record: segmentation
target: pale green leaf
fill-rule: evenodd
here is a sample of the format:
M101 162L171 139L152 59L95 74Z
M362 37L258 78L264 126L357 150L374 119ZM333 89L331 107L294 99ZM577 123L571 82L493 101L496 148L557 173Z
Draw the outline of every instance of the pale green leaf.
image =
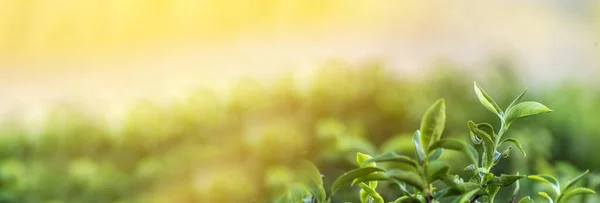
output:
M514 105L518 103L525 94L527 92L527 88L523 90L520 95L517 96L506 109L507 109L507 113L508 111L508 109L512 108Z
M422 161L426 159L426 157L424 149L423 150L420 137L421 135L419 129L414 132L412 140L414 145L415 150L415 154L419 161Z
M547 113L553 111L540 103L531 101L529 101L525 102L519 103L515 105L510 109L508 109L504 118L505 122L508 124L512 123L515 120L519 118L535 115L545 113Z
M332 195L336 193L339 189L350 184L354 179L370 174L374 172L385 171L384 169L373 167L363 167L365 168L360 168L352 170L342 175L336 179L332 185L331 191Z
M538 181L543 182L550 185L552 187L556 194L560 194L560 185L556 178L553 177L548 175L529 175L531 176L526 176L530 179Z
M535 203L534 199L533 201L529 196L527 196L523 198L517 203Z
M420 129L420 142L421 146L425 152L428 152L428 149L431 144L437 141L441 138L445 125L446 118L445 109L445 104L444 99L440 99L433 104L425 113L422 118Z
M365 184L363 183L359 184L359 185L361 188L363 190L373 199L375 203L384 203L384 201L383 199L376 191Z
M596 193L595 191L588 188L585 188L582 187L573 189L572 190L565 193L562 198L559 199L558 202L565 202L572 197L579 195L591 194L595 194Z
M479 101L483 106L492 112L498 115L501 115L502 111L493 99L476 83L478 82L474 82L474 89Z

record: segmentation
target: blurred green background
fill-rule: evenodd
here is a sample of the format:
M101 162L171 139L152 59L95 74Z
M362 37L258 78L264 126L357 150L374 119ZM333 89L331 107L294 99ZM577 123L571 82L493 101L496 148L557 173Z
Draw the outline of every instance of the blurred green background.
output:
M203 89L178 101L174 105L160 106L149 101L141 102L128 112L120 128L112 128L101 120L72 106L64 105L55 107L44 119L41 129L32 130L25 127L17 114L5 118L0 128L0 202L267 202L279 194L294 178L294 168L303 158L313 161L325 176L326 188L338 176L347 170L356 167L354 159L356 152L374 154L392 151L412 156L411 133L418 128L421 115L430 104L438 98L446 98L448 122L444 136L468 140L467 120L497 124L495 116L480 106L472 90L472 82L476 80L504 107L529 84L527 80L520 77L508 59L494 60L495 67L476 74L458 69L456 64L446 61L437 63L420 78L391 74L383 62L372 61L357 65L334 61L324 64L306 88L299 88L296 81L288 76L282 76L280 81L269 85L263 85L251 79L239 81L228 98L221 98L209 90ZM515 124L507 135L521 139L528 156L524 159L517 149L496 168L496 173L555 174L563 181L586 169L591 169L592 173L585 184L598 191L600 160L595 154L600 146L600 119L600 93L598 89L573 81L562 81L553 88L531 88L524 99L540 101L555 111L550 114L526 119ZM446 152L443 158L451 160L453 173L460 173L467 162L462 156ZM356 188L346 188L336 195L333 202L350 201L357 202ZM521 184L521 195L531 195L542 189L525 179ZM393 187L379 187L383 195L389 199L398 193ZM598 197L588 197L587 202L599 202Z

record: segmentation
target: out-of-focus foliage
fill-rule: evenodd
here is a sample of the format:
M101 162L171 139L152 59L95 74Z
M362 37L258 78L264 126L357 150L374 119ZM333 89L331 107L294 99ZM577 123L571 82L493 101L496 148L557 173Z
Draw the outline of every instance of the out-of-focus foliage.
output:
M509 62L498 60L495 69L474 73L457 67L449 62L438 63L429 71L420 75L398 75L378 62L356 65L334 62L324 65L310 81L295 81L288 76L270 85L251 80L244 80L234 87L227 98L221 98L209 90L204 89L169 106L163 106L147 101L134 106L117 128L74 107L62 106L49 113L40 129L27 129L18 116L4 118L0 130L0 202L269 202L277 197L297 179L299 160L310 159L324 175L324 188L330 188L332 181L342 173L356 167L356 152L378 154L391 151L407 154L413 153L411 135L419 124L422 111L438 98L445 98L448 118L443 137L466 138L469 132L465 124L469 119L498 125L494 115L486 111L471 93L472 81L478 80L502 107L506 107L524 86L535 86L514 75ZM600 167L600 159L593 155L600 145L600 90L580 84L567 81L553 86L530 91L526 99L539 101L555 110L551 115L532 120L525 118L513 125L508 136L518 137L527 153L526 159L515 154L506 162L502 162L494 168L495 173L519 171L523 175L551 173L564 182L588 168L592 169L590 175L579 182L597 191L600 176L595 169ZM521 197L541 198L535 194L545 188L536 182L521 180ZM449 152L440 159L452 160L451 171L458 174L469 161L459 154ZM355 193L348 190L339 190L332 202L359 201ZM385 200L395 196L399 189L387 184L380 184L377 189ZM512 194L498 193L501 202ZM600 202L599 198L590 196L585 201Z

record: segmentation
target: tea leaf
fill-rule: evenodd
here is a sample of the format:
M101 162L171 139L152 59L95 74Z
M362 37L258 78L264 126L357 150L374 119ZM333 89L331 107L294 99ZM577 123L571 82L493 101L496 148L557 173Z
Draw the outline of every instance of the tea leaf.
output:
M490 135L486 132L478 128L478 124L476 124L472 121L468 121L468 128L470 129L470 133L474 134L476 136L483 141L484 145L484 157L483 164L484 162L484 167L489 167L493 164L495 152L494 142L492 136Z
M526 176L530 179L546 183L550 185L554 190L557 193L555 194L560 194L560 185L558 181L554 177L547 175L529 175L531 176Z
M503 174L499 177L496 177L491 180L486 184L491 185L493 185L505 187L510 185L516 182L520 179L526 176L521 175L507 175Z
M539 192L538 194L543 197L547 199L550 203L553 203L554 201L552 199L547 193L543 192Z
M535 115L545 113L547 113L553 111L540 103L531 101L530 101L519 103L515 105L510 109L507 109L507 111L506 115L504 119L506 123L510 124L511 123L515 120L519 118Z
M370 197L372 197L375 202L378 203L384 203L384 201L383 199L376 191L365 184L363 183L359 184L359 185L363 191L364 190Z
M589 173L589 170L586 170L585 172L579 175L573 179L569 181L563 190L563 192L566 192L575 185L576 181L577 183L578 181Z
M455 199L452 203L468 203L472 196L476 194L479 190L480 189L476 189L468 192Z
M501 115L502 111L493 99L476 83L478 82L474 82L474 89L477 96L481 104L486 108L492 112L498 115Z
M420 142L421 146L426 153L430 145L440 139L445 126L446 115L445 114L445 104L444 99L441 99L436 102L427 110L422 118L420 129Z
M444 175L448 174L449 168L449 167L445 162L437 160L438 161L434 161L427 163L425 172L426 170L427 179L429 183L433 182L435 179Z
M510 142L514 144L522 153L525 157L526 156L526 152L523 150L522 146L519 141L513 138L508 138L504 140L500 143L502 144L506 142Z
M369 181L389 181L390 179L391 178L384 173L376 172L377 173L373 173L363 176L359 177L353 180L354 181L350 184L353 186L357 184Z
M315 165L310 162L306 160L302 160L300 167L304 170L302 175L307 177L309 181L304 181L306 185L307 189L312 195L314 197L319 201L317 202L325 202L326 197L326 193L324 188L323 187L323 183L321 175L318 169Z
M561 202L565 202L570 198L574 196L581 195L589 194L593 194L597 193L595 191L588 188L578 187L580 188L576 188L570 191L565 193L563 197L558 200L559 203Z
M404 196L402 197L401 197L395 200L393 203L420 203L422 202L418 199L414 197L408 196Z
M439 148L437 149L430 154L428 158L428 161L432 161L436 160L440 158L443 152L443 148Z
M523 198L517 203L535 203L534 199L533 201L529 196L527 196Z
M402 155L399 155L393 152L382 154L381 154L366 160L362 163L365 164L375 162L391 162L402 163L410 165L414 167L418 167L418 163L411 159L410 157Z
M478 154L477 150L470 145L467 144L461 141L453 139L443 139L433 144L429 150L431 151L439 148L443 148L445 149L458 151L462 152L474 165L478 165Z
M527 88L523 90L521 94L516 97L506 109L507 109L507 111L520 101L523 96L524 96L527 91Z
M374 162L365 163L365 161L372 158L370 155L365 154L358 152L357 155L357 161L361 168L362 167L376 167L376 163ZM375 181L368 183L369 187L374 189L377 187L378 183Z
M414 146L415 150L415 154L417 158L421 161L425 160L426 156L421 144L421 140L420 137L421 135L419 130L416 130L414 134L412 139Z
M425 190L426 186L426 185L421 179L419 175L413 172L409 172L398 170L394 170L386 172L386 173L388 177L396 179L414 187L418 190L423 191Z
M340 188L345 186L352 182L354 179L375 172L382 171L386 171L382 169L374 167L363 167L365 168L360 168L352 170L344 174L336 179L332 185L331 191L332 195L336 193Z

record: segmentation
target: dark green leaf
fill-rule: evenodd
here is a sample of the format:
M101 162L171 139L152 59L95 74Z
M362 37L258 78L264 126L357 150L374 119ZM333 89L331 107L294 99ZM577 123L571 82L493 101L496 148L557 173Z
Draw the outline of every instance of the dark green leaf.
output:
M418 167L418 163L411 159L410 157L402 155L399 155L393 152L383 154L370 158L363 162L363 164L365 164L373 162L391 162L402 163L410 165L414 167Z
M425 160L426 157L424 149L422 147L420 137L421 135L419 130L417 130L413 135L413 136L412 140L415 148L415 154L417 158L421 161Z
M521 175L507 175L503 174L499 177L495 177L486 184L491 185L506 187L514 183L525 176Z
M534 199L533 201L529 196L527 196L523 198L517 203L535 203Z
M565 193L562 198L559 199L558 202L565 202L570 198L574 196L580 195L591 194L595 194L595 191L588 188L579 187Z
M477 150L470 145L467 144L461 141L453 139L443 139L433 144L429 150L432 151L439 148L443 148L445 149L459 151L463 153L474 165L478 165L478 154Z
M523 117L530 116L543 113L547 113L552 111L541 103L530 101L525 102L519 103L515 105L510 109L508 109L505 118L505 122L509 124L513 122L515 120Z
M526 155L526 154L522 147L522 146L519 141L513 138L508 138L504 140L500 143L502 144L506 142L510 142L514 144L523 154L525 157Z
M445 162L438 160L434 161L430 161L426 166L426 173L428 182L431 183L440 177L444 175L448 175L449 167Z
M498 115L501 115L502 111L493 99L476 83L478 82L474 82L474 89L477 96L481 104L486 108L492 112Z
M332 195L336 193L340 188L349 185L354 179L373 173L373 172L386 171L382 169L374 167L363 167L365 168L360 168L352 170L344 174L336 179L332 185L331 191Z
M398 170L387 171L386 174L387 176L406 183L407 184L412 186L416 189L422 191L426 188L426 184L425 182L424 184L419 175L413 172L409 172Z
M522 92L519 96L515 98L507 108L507 113L508 111L508 110L514 106L514 105L518 103L525 94L527 91L527 87L526 89L522 91Z
M439 140L440 140L442 133L444 129L446 117L445 110L445 104L444 99L440 99L431 106L425 113L422 118L420 129L421 134L420 139L421 146L424 151L428 152L428 149L431 144Z

